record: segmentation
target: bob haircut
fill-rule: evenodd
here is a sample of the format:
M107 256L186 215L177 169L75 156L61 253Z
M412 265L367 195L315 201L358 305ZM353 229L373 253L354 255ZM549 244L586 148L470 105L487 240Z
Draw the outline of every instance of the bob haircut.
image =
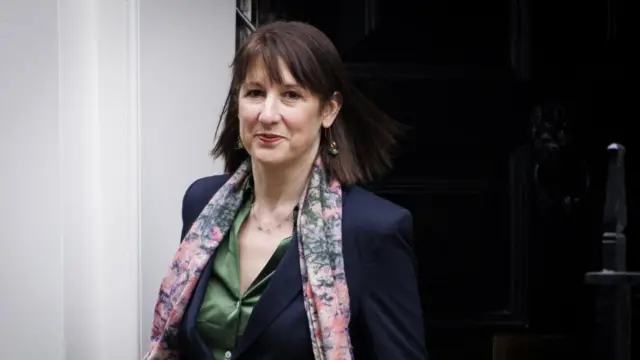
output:
M238 102L239 91L252 64L257 61L263 65L271 83L281 84L280 64L284 63L299 85L319 98L321 110L337 91L341 95L342 107L330 129L321 131L320 152L323 163L329 175L344 185L374 181L392 167L392 150L396 144L396 137L404 130L404 126L389 117L363 96L347 79L345 69L337 49L326 35L316 28L306 23L278 21L264 25L251 34L237 52L232 64L232 81L216 132L219 136L211 153L214 158L223 157L226 172L232 173L250 156L244 148L238 148L239 131ZM329 154L329 143L334 141L340 152L335 156Z

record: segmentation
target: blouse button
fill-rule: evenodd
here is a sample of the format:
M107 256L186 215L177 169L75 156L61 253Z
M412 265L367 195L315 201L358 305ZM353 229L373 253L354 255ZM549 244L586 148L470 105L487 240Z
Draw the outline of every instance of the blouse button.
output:
M232 353L230 351L226 351L225 356L226 359L231 359L232 355Z

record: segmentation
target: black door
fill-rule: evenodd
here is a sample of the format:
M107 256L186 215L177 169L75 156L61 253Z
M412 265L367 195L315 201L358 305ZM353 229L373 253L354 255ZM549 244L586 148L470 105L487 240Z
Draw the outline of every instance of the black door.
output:
M623 9L607 0L560 5L555 1L504 0L500 1L459 0L404 2L385 0L328 0L308 1L265 0L254 2L254 20L263 23L276 19L299 20L312 23L329 35L340 51L356 84L390 115L411 127L393 172L381 183L369 185L379 194L411 210L415 220L415 249L418 259L429 350L433 359L516 359L589 358L595 321L593 289L583 284L584 272L598 268L606 144L614 140L630 144L629 125L613 121L625 119L623 110L630 110L631 98L615 88L626 71L621 60L628 31ZM636 156L630 148L628 162Z

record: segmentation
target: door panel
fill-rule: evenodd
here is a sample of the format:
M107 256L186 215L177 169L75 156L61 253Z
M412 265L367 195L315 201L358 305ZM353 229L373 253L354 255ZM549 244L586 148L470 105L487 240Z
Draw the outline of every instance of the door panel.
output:
M525 325L526 319L523 311L526 280L526 242L528 149L522 145L526 140L522 131L518 140L516 131L511 131L509 138L500 133L507 128L517 128L517 120L508 81L495 81L489 89L485 80L440 78L417 72L395 75L392 67L386 66L385 75L374 66L358 68L352 65L350 70L360 88L385 111L411 128L393 172L382 183L371 186L377 193L410 209L415 219L415 250L419 259L423 300L433 326L455 327L484 326L491 324Z

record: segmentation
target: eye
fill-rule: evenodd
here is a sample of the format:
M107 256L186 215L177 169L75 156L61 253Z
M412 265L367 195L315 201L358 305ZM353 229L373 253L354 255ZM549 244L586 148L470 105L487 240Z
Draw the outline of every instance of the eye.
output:
M283 96L287 99L292 100L296 100L301 98L301 95L298 93L294 91L287 91L283 93Z
M248 97L260 97L264 95L264 92L261 90L254 89L246 91L245 96Z

